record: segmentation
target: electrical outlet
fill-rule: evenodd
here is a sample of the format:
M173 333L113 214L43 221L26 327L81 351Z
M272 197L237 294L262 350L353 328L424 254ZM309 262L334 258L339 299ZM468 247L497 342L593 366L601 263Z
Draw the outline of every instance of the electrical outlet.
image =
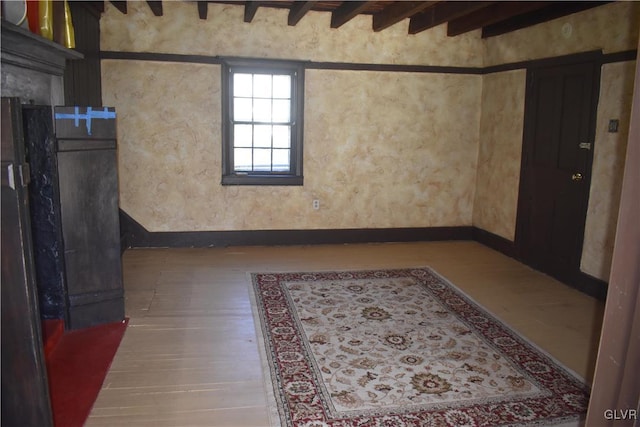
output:
M320 206L320 201L318 199L314 199L312 205L314 210L319 210Z
M608 128L608 132L611 133L616 133L618 132L619 120L617 119L612 119L610 120L609 121Z

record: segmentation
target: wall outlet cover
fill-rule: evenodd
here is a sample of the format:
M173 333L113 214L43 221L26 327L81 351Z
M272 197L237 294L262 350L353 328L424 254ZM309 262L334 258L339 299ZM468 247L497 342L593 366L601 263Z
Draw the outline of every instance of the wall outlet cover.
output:
M608 132L613 133L614 133L618 132L619 122L619 120L617 119L611 119L609 122L608 128Z

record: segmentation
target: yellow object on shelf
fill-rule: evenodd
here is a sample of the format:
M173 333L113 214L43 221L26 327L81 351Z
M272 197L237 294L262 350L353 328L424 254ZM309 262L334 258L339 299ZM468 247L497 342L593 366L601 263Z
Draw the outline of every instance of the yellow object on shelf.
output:
M75 48L75 34L72 19L70 8L69 4L67 0L65 0L64 3L64 46L71 49Z
M39 0L39 13L40 35L50 40L53 40L53 0Z

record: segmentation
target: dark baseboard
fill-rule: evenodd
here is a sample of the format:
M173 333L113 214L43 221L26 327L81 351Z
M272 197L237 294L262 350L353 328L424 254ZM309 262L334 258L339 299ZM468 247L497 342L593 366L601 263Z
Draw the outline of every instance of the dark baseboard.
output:
M604 302L605 302L608 290L608 283L605 281L594 277L577 269L571 272L551 271L545 271L540 269L536 266L530 264L525 260L520 259L519 261L530 266L532 268L550 276L563 283L583 293Z
M606 301L608 289L608 282L594 277L579 270L574 281L575 285L570 284L580 291L601 301Z
M515 243L505 238L477 227L473 227L473 240L478 242L510 257L517 259L517 253Z
M267 230L221 231L172 232L150 232L127 214L121 210L120 220L123 250L127 248L153 248L168 247L172 248L195 247L261 246L336 244L359 243L409 242L424 241L457 240L473 240L472 226L400 228L370 229L323 229L301 230Z
M598 279L584 272L579 271L569 277L561 277L551 274L550 275L562 282L580 291L601 301L605 301L608 289L608 284L605 280ZM473 227L473 238L474 240L523 263L529 265L519 254L515 243L502 237L477 227ZM530 267L535 268L535 266Z
M121 209L120 216L122 251L128 248L195 248L241 246L268 246L371 243L434 241L455 240L474 240L505 255L522 262L514 242L490 232L476 227L466 226L366 229L328 229L306 230L263 230L229 231L163 232L150 232ZM581 272L572 277L561 281L586 294L601 300L605 300L608 286L606 282Z

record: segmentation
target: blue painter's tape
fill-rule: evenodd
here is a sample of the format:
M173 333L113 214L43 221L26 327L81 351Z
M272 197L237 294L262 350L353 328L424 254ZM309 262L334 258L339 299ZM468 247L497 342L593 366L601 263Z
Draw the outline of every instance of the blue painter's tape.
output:
M55 113L55 119L73 119L76 127L78 127L81 119L86 121L86 127L88 135L92 135L91 134L92 119L115 119L116 115L115 111L109 111L107 107L102 110L93 110L92 107L87 107L87 110L85 114L81 114L77 105L73 114L65 113Z

